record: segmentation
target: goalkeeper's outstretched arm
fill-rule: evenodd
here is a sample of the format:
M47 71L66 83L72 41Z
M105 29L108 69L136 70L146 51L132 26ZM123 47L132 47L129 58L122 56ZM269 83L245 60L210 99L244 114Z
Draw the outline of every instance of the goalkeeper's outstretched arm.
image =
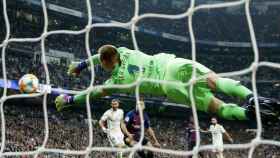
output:
M68 75L76 77L77 76L85 69L90 66L90 62L91 60L94 65L101 64L100 59L100 54L96 54L92 56L88 59L80 62L73 62L69 65L68 72L67 70Z
M78 106L85 105L86 103L86 99L88 94L89 95L89 99L92 100L102 97L111 95L115 90L113 89L106 89L99 87L95 87L91 92L87 93L88 92L83 92L79 94L72 96L64 94L63 94L59 96L55 99L55 104L58 111L60 111L65 108L68 107L74 106ZM111 85L111 78L104 83L104 85Z
M96 87L92 90L94 91L91 91L89 95L90 99L90 100L94 100L94 99L107 96L111 95L115 90L116 92L116 90L111 88L109 89L102 88L98 87ZM73 101L72 103L79 105L84 105L86 103L86 99L87 93L80 93L82 94L78 94L74 96L73 97ZM109 85L113 85L112 81L113 80L109 79L103 84L107 86Z
M102 68L108 71L112 71L118 63L119 65L120 63L120 57L115 47L111 45L104 45L98 49L98 54L95 55L84 61L77 63L71 63L68 70L68 74L74 76L78 76L82 70L90 66L90 62L91 60L93 64L99 64L103 67ZM56 98L55 102L57 110L59 111L62 109L71 105L84 105L86 101L86 99L87 93L82 93L74 96L62 95L61 95ZM111 89L95 88L90 93L90 99L92 99L104 96L110 95L110 92L115 90ZM110 79L105 82L106 85L112 84L112 80Z

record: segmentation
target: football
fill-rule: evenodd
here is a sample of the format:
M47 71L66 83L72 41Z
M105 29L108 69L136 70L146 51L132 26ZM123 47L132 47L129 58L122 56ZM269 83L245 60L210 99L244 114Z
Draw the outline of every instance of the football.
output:
M20 92L23 93L33 93L37 92L39 84L39 80L38 79L35 75L31 74L27 74L23 76L22 76L18 82Z

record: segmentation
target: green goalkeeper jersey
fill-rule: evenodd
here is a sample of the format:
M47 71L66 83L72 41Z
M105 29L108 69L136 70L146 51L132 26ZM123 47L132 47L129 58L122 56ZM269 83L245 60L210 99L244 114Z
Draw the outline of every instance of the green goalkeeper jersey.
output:
M163 80L166 71L167 63L171 60L175 58L175 55L162 53L155 55L148 55L140 51L135 50L131 50L127 48L123 47L119 47L117 50L120 56L121 64L116 66L112 72L111 77L105 83L106 85L121 84L129 84L134 82L138 79L141 69L143 73L142 78L159 80ZM159 83L146 82L142 82L140 86L140 91L141 93L157 95L163 95L164 93L162 87ZM122 89L114 89L113 92L129 93L133 93L135 87L130 88ZM98 56L92 58L95 64L100 63Z

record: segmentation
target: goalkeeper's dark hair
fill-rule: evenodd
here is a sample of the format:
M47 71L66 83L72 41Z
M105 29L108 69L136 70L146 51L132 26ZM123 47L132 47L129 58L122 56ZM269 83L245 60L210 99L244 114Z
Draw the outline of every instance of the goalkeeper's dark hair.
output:
M98 50L99 55L100 53L100 60L103 61L112 61L114 57L119 57L119 53L117 52L117 48L115 46L111 45L105 45L101 46Z

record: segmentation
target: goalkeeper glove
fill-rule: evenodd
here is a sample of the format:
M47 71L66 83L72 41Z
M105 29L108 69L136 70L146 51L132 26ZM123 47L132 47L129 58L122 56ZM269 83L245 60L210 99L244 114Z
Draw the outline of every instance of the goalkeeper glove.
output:
M67 73L68 75L73 76L75 77L79 75L81 71L87 67L87 65L86 61L81 61L83 62L73 62L69 65Z
M69 104L73 103L73 96L71 96L62 94L58 96L57 96L55 100L55 104L57 111L61 111L63 109L67 107L68 107L72 106Z

